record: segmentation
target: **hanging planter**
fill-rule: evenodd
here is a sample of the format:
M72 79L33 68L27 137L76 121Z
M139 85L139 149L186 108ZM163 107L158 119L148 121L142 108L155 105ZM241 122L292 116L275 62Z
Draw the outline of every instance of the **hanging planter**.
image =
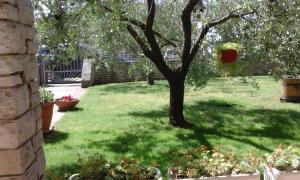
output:
M230 75L234 75L236 73L237 65L238 58L239 52L242 48L243 47L239 44L235 43L227 43L219 45L216 49L216 53L217 67L221 74L226 76Z
M237 54L238 56L237 50L233 49L230 49L226 50L222 50L220 54L220 59L222 64L231 63L236 63L237 59Z

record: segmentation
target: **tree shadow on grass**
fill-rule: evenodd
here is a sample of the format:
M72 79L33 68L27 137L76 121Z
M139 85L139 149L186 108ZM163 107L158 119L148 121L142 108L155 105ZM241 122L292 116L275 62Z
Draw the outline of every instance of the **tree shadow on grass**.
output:
M266 152L271 152L270 141L287 143L291 141L300 141L298 134L300 127L300 113L296 111L281 109L277 110L258 108L247 108L243 106L225 101L215 100L208 101L201 101L185 106L185 114L187 119L195 125L187 132L185 130L177 131L176 136L181 143L188 144L194 144L194 142L211 147L210 143L206 138L206 136L213 136L234 141L238 143L247 145ZM145 148L145 151L155 145L155 137L152 135L160 132L165 125L161 123L156 123L154 128L158 131L153 131L145 130L137 132L136 130L130 131L116 138L115 141L118 145L111 144L111 150L117 152L130 152L134 154L143 155L145 154L137 152L129 148L120 149L120 144L125 144L129 147L134 144L139 140L148 142L140 148ZM160 108L163 110L156 110L147 112L143 111L130 112L129 114L136 117L142 117L154 121L163 118L167 119L168 114L166 108ZM268 143L264 143L264 140L259 141L260 138L268 139ZM153 128L147 125L144 125L146 127Z
M69 136L69 134L65 132L57 131L56 130L50 133L46 136L44 136L44 140L45 144L54 144L59 142L62 141L66 140Z
M144 84L140 82L134 82L132 83L125 83L113 84L105 85L107 86L100 90L102 94L109 94L113 93L122 94L129 94L133 93L138 94L154 94L160 92L167 92L169 86L165 83L161 82L157 82L153 85L150 86L146 84L146 81Z
M58 112L76 112L85 110L81 107L74 107L74 108L67 110L61 111L63 110L58 110Z
M195 135L203 134L216 136L243 143L264 151L272 151L265 142L258 143L252 140L251 137L258 138L266 138L279 141L283 140L292 141L296 141L300 140L297 136L300 128L300 113L292 110L275 110L259 108L253 109L248 109L243 106L224 101L213 100L209 101L200 101L191 105L187 105L185 109L187 119L191 121L195 125L193 129ZM190 139L194 137L186 137Z
M166 173L169 162L175 158L172 152L177 151L183 147L195 147L199 145L205 145L212 149L212 143L210 139L222 139L221 142L245 145L261 150L265 152L270 152L274 147L270 147L270 143L284 143L300 141L298 134L300 130L300 113L296 111L281 109L277 110L258 108L247 108L243 106L225 101L214 100L208 101L199 101L185 106L185 115L187 119L195 125L190 129L184 129L174 128L168 125L168 115L166 107L149 111L133 111L128 113L135 119L143 119L143 121L138 121L134 124L132 124L119 132L111 139L102 138L89 140L89 142L78 148L102 149L104 151L112 152L119 156L126 156L138 159L148 165L155 161L161 165L162 172ZM101 130L89 132L96 136L102 136L103 132Z

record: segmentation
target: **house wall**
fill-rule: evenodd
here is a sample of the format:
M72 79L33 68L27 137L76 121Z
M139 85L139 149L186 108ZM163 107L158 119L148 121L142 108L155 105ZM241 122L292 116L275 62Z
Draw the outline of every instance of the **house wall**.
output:
M29 180L44 179L44 175L45 161L43 147L43 137L41 129L41 118L40 99L38 91L38 66L35 57L36 48L34 41L35 35L33 29L34 22L33 17L33 8L30 0L0 0L0 180L7 180L11 179L18 180Z

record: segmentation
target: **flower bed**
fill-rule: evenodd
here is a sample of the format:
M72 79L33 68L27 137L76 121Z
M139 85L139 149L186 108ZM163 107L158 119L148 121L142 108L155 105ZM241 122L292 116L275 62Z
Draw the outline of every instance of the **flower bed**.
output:
M80 173L71 176L70 180L83 180L90 179L88 180L110 179L127 180L127 179L150 180L161 180L161 174L159 170L155 167L146 167L141 165L138 161L134 160L125 159L121 159L116 163L107 161L103 156L98 155L91 156L85 161L79 157L79 162L81 166Z
M210 180L213 179L236 180L259 180L260 176L264 176L266 180L296 180L300 180L300 173L298 172L300 169L300 150L292 146L286 148L279 146L272 154L261 157L258 158L251 154L241 160L236 160L236 155L232 152L221 152L219 149L209 150L204 146L199 147L201 148L191 149L177 155L178 159L172 163L173 167L169 169L169 179L206 179Z

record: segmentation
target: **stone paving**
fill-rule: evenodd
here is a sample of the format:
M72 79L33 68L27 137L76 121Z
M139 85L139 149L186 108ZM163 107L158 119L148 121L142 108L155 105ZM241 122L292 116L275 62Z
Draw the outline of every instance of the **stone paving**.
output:
M47 85L46 89L47 89L53 92L54 96L55 99L59 98L63 96L67 96L70 95L76 98L80 99L80 98L86 91L86 89L81 88L81 84L50 84L52 85ZM51 126L52 127L54 127L59 120L64 116L65 112L62 112L58 111L58 108L55 104L54 108L52 121Z

